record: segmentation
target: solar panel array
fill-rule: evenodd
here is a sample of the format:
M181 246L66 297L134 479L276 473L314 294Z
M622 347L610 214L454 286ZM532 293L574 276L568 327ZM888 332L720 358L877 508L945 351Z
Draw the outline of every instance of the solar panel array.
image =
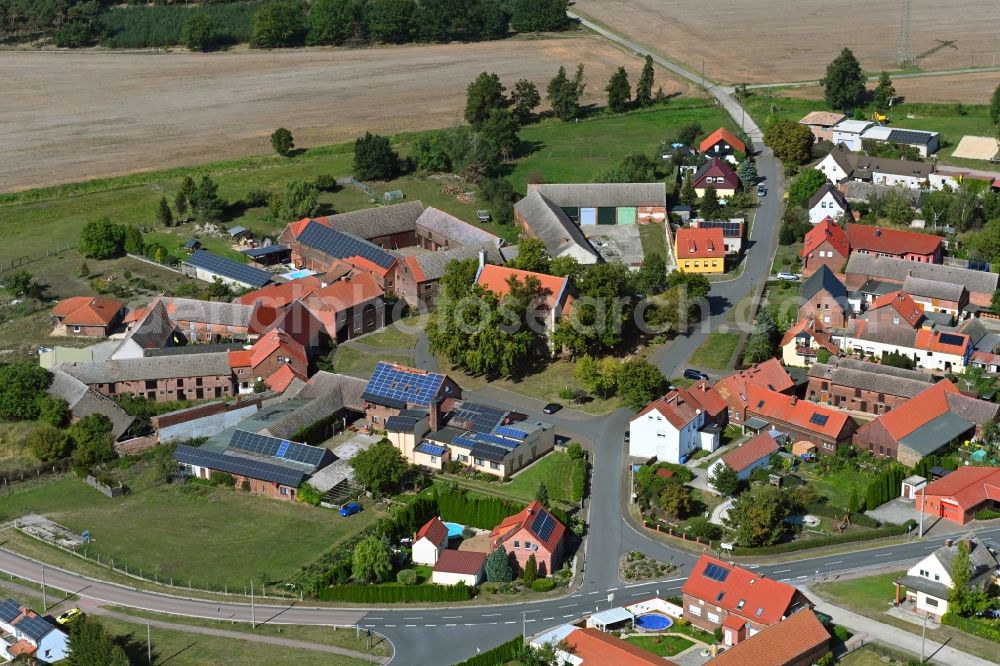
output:
M321 464L326 450L321 448L241 430L236 430L230 438L229 447L235 449L260 456L277 458L307 465L316 468Z
M9 598L0 602L0 620L8 622L16 618L20 613L20 605L16 600Z
M527 435L523 432L515 428L508 426L497 426L494 431L498 435L520 439L524 439Z
M475 457L481 457L496 462L501 462L512 449L496 446L482 442L463 436L456 436L452 441L453 444L469 449L471 454Z
M243 254L255 258L276 254L279 254L290 251L288 247L280 244L275 244L273 245L253 248L241 251Z
M356 236L332 229L315 221L310 221L298 237L299 243L323 252L328 255L341 259L357 256L365 258L383 268L390 268L396 260L394 256L377 246Z
M204 250L199 250L183 261L184 263L230 279L257 287L262 287L271 281L271 274L267 272L211 253Z
M818 413L814 413L810 418L810 423L820 426L825 426L829 418L828 415Z
M901 129L893 129L889 134L888 141L895 143L920 144L925 145L929 143L931 139L931 135L926 132Z
M725 237L741 237L742 233L742 223L725 220L706 220L698 222L698 228L721 228Z
M724 582L728 576L729 572L729 569L710 562L705 568L702 575L717 582Z
M551 535L556 525L554 517L546 511L542 511L535 517L529 530L533 533L543 542L547 541Z
M424 442L415 447L415 451L434 456L442 456L446 450L444 447L434 445Z
M36 641L40 640L53 629L53 625L44 619L38 616L25 616L18 622L16 626L19 631Z
M461 427L479 432L492 432L507 414L504 410L476 403L464 402L453 410L452 422L461 422Z
M962 346L966 339L963 336L949 333L941 333L939 337L939 343L952 346Z
M434 401L446 377L442 374L410 372L403 370L383 361L378 363L362 395L388 399L398 404L409 404L423 406L430 406Z
M261 480L273 482L292 487L298 487L305 477L305 473L299 470L235 455L228 455L207 451L184 445L180 445L175 449L174 458L179 462L209 469Z

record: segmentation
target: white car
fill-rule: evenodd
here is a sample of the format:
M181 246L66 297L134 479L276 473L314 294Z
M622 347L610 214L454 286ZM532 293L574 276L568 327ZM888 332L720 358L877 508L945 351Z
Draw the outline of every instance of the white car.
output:
M776 276L777 280L788 281L795 281L799 279L799 275L793 273L787 272L779 272Z

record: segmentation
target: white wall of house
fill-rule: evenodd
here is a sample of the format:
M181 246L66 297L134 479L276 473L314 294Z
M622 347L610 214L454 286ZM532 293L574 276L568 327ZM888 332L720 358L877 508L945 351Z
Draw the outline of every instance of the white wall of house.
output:
M960 186L959 180L955 177L946 173L931 173L929 176L929 186L934 190L943 190L947 189L952 190L957 190Z
M738 479L745 480L749 479L753 471L760 467L765 467L769 465L771 456L769 455L763 457L737 473ZM708 476L711 477L715 472L716 468L724 464L724 463L721 457L713 462L708 471Z
M838 130L836 126L833 129L833 134L832 143L835 145L843 143L848 148L853 151L859 151L863 149L861 132Z
M629 447L630 455L634 457L647 458L655 457L660 461L679 463L682 456L687 457L702 446L699 430L704 424L705 416L703 412L681 429L677 429L658 410L654 409L642 416L633 419L630 423L630 442Z
M835 184L840 182L847 178L847 173L839 166L834 158L831 154L824 158L815 168L825 174L830 182Z
M35 656L44 662L51 663L59 661L68 657L69 653L69 649L68 636L61 630L54 628L39 641Z
M137 343L130 338L123 341L115 351L111 354L111 359L115 360L126 359L135 359L144 357L144 349Z
M461 582L468 586L473 587L478 585L482 578L482 571L475 575L447 572L434 571L432 574L431 582L435 584L444 585L454 585Z
M923 592L916 591L916 606L917 610L935 615L942 616L947 612L948 606L948 600L929 595Z
M423 537L413 544L412 551L412 556L413 562L417 564L434 565L437 563L440 554L447 545L447 541L442 541L441 545L437 546L426 537Z
M922 578L945 585L951 588L953 583L949 572L935 555L932 554L926 557L908 570L908 575Z
M880 358L884 353L898 353L915 360L917 368L924 369L961 372L965 368L966 362L965 357L954 354L922 350L877 342L853 337L844 337L841 347L846 351L862 350L866 355L873 355Z
M920 176L892 174L876 171L872 173L872 182L877 185L896 186L903 186L912 189L920 189L928 181Z
M812 224L817 224L828 216L836 220L844 214L845 210L837 201L832 194L828 192L819 202L809 210L809 219Z

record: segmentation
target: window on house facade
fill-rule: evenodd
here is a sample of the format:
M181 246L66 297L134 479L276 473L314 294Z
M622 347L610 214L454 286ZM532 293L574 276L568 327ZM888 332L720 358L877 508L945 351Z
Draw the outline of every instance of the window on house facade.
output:
M460 454L457 457L458 461L463 462L467 462L469 459L468 455Z
M493 470L498 470L500 469L500 465L498 463L494 462L490 462L490 468Z
M713 623L719 623L720 619L718 614L716 613L709 612L708 614L707 612L707 620Z
M937 599L927 596L926 595L925 600L926 605L933 607L937 607L939 605Z
M437 463L438 461L438 457L436 456L431 456L431 462L433 463Z
M688 606L688 611L693 615L700 617L701 615L701 608L692 604Z
M486 463L485 462L483 458L476 457L474 460L475 464L475 465L482 466Z
M520 548L520 542L517 540L515 540L514 543L514 548Z

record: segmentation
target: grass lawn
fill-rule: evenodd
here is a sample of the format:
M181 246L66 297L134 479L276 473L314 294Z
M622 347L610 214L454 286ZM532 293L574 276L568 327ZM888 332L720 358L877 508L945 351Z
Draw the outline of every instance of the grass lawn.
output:
M719 370L727 369L739 344L741 337L738 333L711 332L706 339L695 351L690 358L690 364L694 366Z
M779 283L769 283L765 288L765 294L768 308L774 316L776 322L781 326L786 328L792 326L798 319L799 295L798 283L784 281Z
M178 484L151 487L111 500L72 477L3 498L0 520L6 520L30 512L41 513L74 531L90 530L93 541L87 547L89 554L101 553L102 559L113 558L119 569L126 563L132 572L141 569L144 576L151 578L155 574L161 580L173 577L175 584L186 584L189 579L197 587L215 589L227 584L231 590L240 591L253 578L265 573L268 580L281 581L339 541L376 521L378 513L369 509L346 520L328 510L273 500L233 490Z
M710 633L692 625L682 625L675 622L668 630L673 633L679 633L693 638L698 641L711 645L717 643L714 634Z
M553 451L523 470L517 473L510 482L503 484L502 488L507 492L520 498L525 502L533 501L538 485L544 480L550 499L570 503L574 502L571 491L571 475L573 467L573 462L567 454L559 451Z
M905 664L912 660L898 653L897 658L888 657L889 661L884 660L882 654L875 649L884 649L880 646L874 648L870 646L865 646L839 659L837 663L841 666L884 666L887 664Z
M410 333L406 333L394 327L390 326L378 332L369 334L357 340L358 343L373 347L392 349L410 350L415 346L417 339L417 335Z
M243 666L262 666L279 663L294 663L301 666L359 666L370 663L362 659L298 648L271 645L250 641L191 633L171 629L153 628L150 633L154 663L176 666L214 666L220 664L239 664ZM146 663L146 646L147 628L145 624L126 622L113 618L101 617L100 621L112 633L125 640L127 644L126 650L132 663Z
M657 253L666 260L668 256L665 231L661 225L653 224L638 225L640 239L644 255L648 256L653 253Z
M629 643L663 657L668 657L673 656L694 645L694 642L685 638L676 636L631 636L625 639Z
M794 261L799 258L799 255L803 247L803 243L795 243L790 245L778 245L772 266L772 274L784 271L791 271Z
M27 439L38 426L33 422L0 422L0 475L7 471L20 469L34 465L39 462L26 443ZM4 509L0 509L1 514Z
M387 353L371 354L345 344L338 347L334 352L333 371L335 372L369 378L379 361L395 362L406 365L412 364L411 356L407 354L397 354Z
M857 490L858 498L863 500L869 479L853 470L844 470L821 475L815 472L817 466L807 463L803 463L798 466L796 473L806 481L821 495L827 497L829 505L844 509L848 507L852 489Z

